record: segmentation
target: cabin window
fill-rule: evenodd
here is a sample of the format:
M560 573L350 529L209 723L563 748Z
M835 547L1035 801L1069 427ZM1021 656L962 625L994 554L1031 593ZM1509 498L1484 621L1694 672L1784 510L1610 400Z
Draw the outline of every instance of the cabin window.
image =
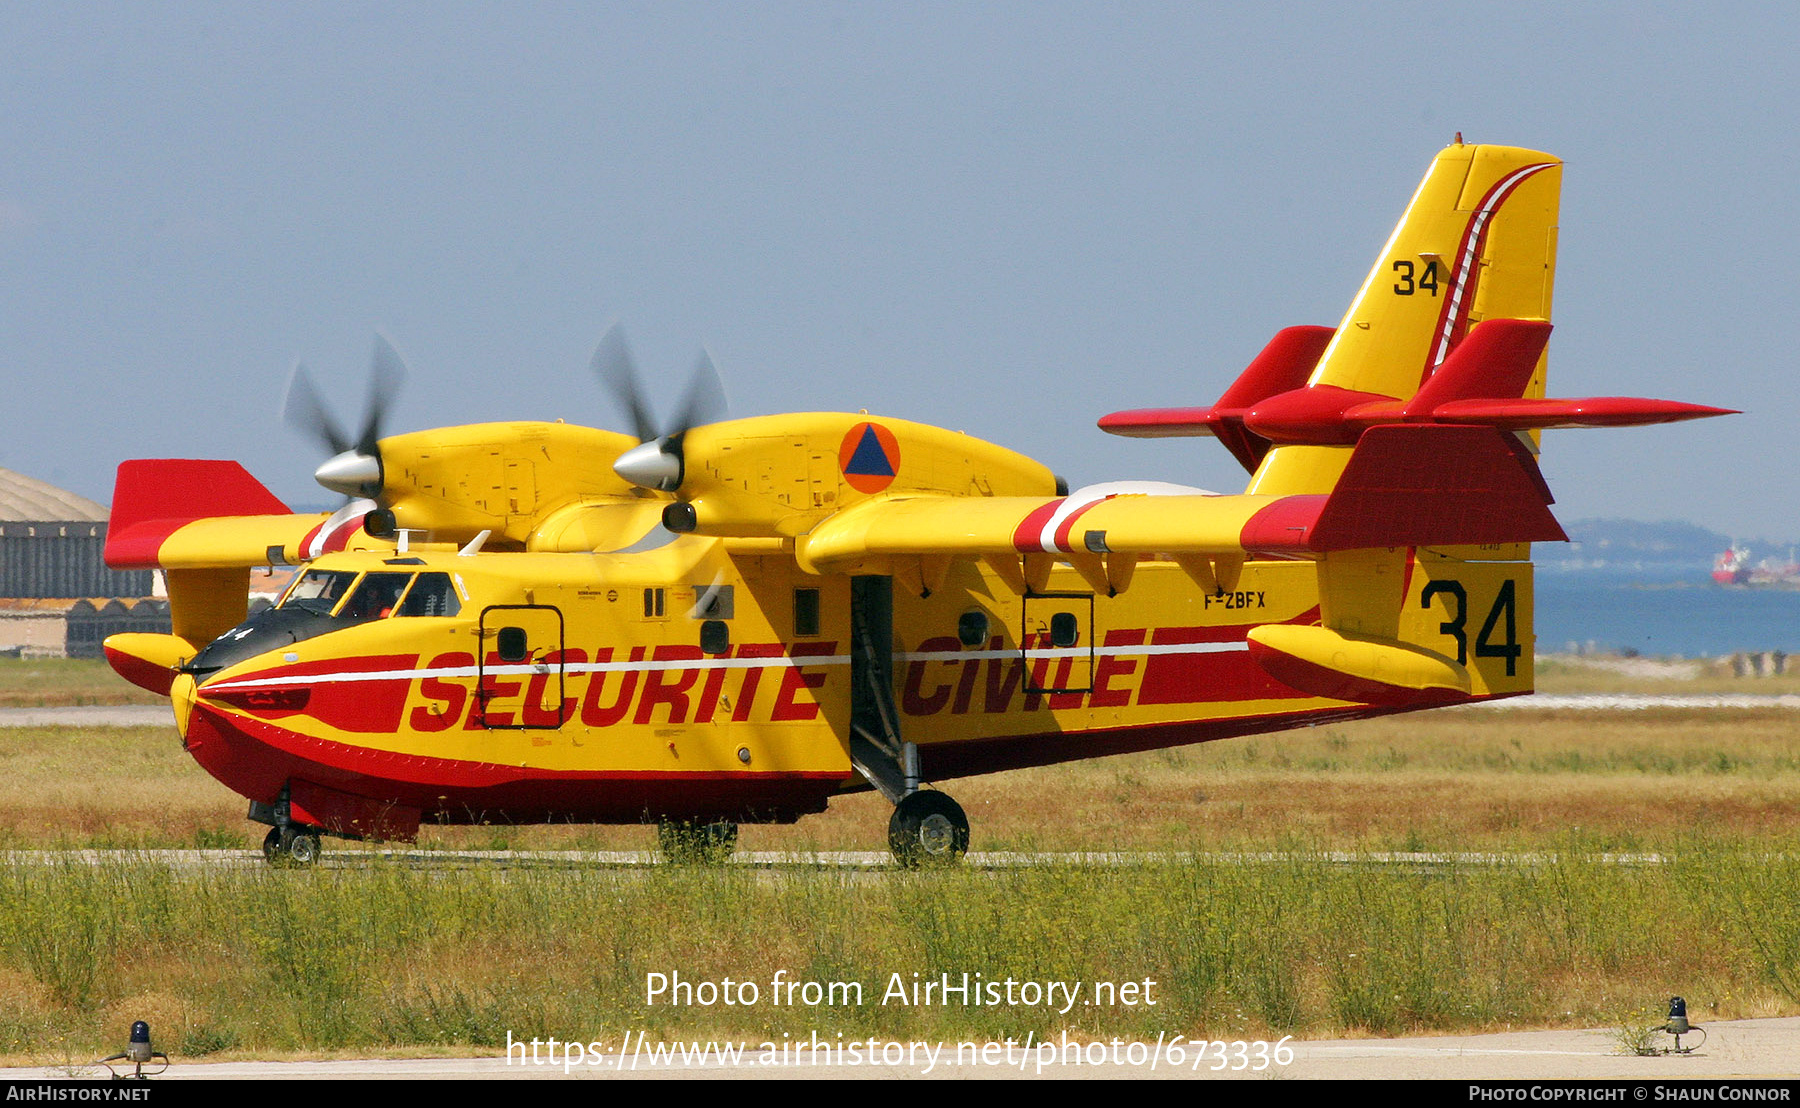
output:
M392 614L407 586L412 580L412 573L399 573L372 572L365 574L339 612L339 618L358 621L384 618Z
M357 576L353 571L308 570L301 576L281 602L281 607L294 607L328 615L348 591Z
M714 619L703 622L700 634L700 646L703 653L715 655L726 654L730 648L729 625L723 621Z
M691 614L693 618L728 620L734 618L734 586L726 585L712 585L700 590Z
M1079 640L1079 622L1075 613L1059 612L1052 615L1050 623L1051 646L1058 648L1067 648L1076 646Z
M976 610L963 613L958 620L958 637L961 644L967 647L974 647L982 645L987 641L989 630L989 621L985 612Z
M515 626L506 626L498 629L496 636L496 651L501 662L510 664L526 662L530 656L527 634L524 628Z
M796 588L794 592L794 631L797 636L817 636L820 632L820 590L811 588Z
M454 616L459 614L461 603L447 573L421 573L407 594L396 613L401 616Z

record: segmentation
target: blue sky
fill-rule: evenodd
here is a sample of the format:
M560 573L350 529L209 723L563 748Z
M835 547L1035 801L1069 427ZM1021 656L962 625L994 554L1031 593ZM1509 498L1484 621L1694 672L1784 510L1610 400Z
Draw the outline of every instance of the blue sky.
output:
M1782 5L776 4L141 4L9 3L0 55L0 356L12 403L0 464L106 501L117 462L137 456L235 457L289 500L332 502L310 479L317 449L279 423L280 398L295 360L306 361L348 422L359 411L374 330L390 335L413 371L391 430L519 417L624 425L585 367L604 329L622 320L665 411L703 344L723 371L735 414L857 408L961 429L1037 456L1077 483L1147 476L1235 492L1244 476L1216 442L1131 442L1097 432L1094 419L1116 408L1210 402L1280 326L1337 321L1433 154L1453 136L1539 148L1566 159L1550 384L1555 395L1650 395L1743 408L1746 415L1660 429L1551 432L1543 461L1564 518L1686 519L1727 533L1795 537L1800 485L1791 445L1798 372L1789 335L1796 284L1799 6Z

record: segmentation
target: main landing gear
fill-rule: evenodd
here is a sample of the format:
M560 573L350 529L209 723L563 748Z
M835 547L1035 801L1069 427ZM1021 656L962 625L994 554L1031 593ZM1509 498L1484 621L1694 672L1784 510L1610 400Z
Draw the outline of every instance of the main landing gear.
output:
M852 636L851 653L852 705L849 747L852 765L874 789L895 805L889 827L889 846L897 862L906 868L954 864L968 851L970 826L962 807L944 793L920 789L922 775L918 746L903 737L893 694L893 656L892 577L858 576L852 578Z
M314 830L298 825L272 827L265 838L262 848L266 860L272 865L304 867L314 864L321 856L322 846L320 837Z

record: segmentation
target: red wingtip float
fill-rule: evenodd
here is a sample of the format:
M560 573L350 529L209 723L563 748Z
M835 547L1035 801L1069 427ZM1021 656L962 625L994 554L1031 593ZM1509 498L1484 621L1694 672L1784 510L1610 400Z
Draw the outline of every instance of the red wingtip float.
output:
M360 438L342 432L299 372L288 409L333 455L315 476L355 500L335 514L293 515L234 462L144 461L121 466L107 561L166 572L174 633L114 635L106 655L126 679L170 696L188 752L267 822L270 858L311 861L323 835L409 839L423 822L658 822L670 848L727 846L741 822L793 821L846 792L875 788L894 804L888 841L903 863L955 859L969 846L969 822L953 800L926 784L973 774L1527 693L1533 688L1531 542L1563 539L1527 437L1549 427L1634 425L1725 414L1720 408L1632 398L1549 399L1544 390L1561 163L1541 153L1459 143L1440 154L1340 325L1283 329L1213 406L1113 413L1099 425L1122 436L1214 435L1254 476L1239 496L1147 481L1068 489L1040 463L961 434L866 414L811 413L723 421L706 359L683 415L666 427L652 419L621 336L609 333L593 362L631 415L631 436L557 423L495 423L380 437L381 412L401 375L397 355L379 343L370 408ZM245 600L250 566L305 566L277 607L250 615Z

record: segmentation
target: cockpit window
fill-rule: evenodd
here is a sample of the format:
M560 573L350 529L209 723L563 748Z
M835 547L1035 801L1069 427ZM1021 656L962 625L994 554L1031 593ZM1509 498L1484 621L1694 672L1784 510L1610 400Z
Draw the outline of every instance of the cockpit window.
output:
M357 575L353 572L341 571L307 570L295 584L279 605L284 608L295 607L322 614L329 614L348 590Z
M401 616L455 616L460 610L460 601L447 573L421 573L396 613Z
M183 672L204 676L253 657L318 636L393 616L457 616L462 602L450 574L442 572L418 573L374 570L361 574L348 570L306 570L276 608L262 610L200 651L181 668Z
M338 612L338 618L357 621L384 618L391 614L413 576L408 573L369 572L365 575Z

